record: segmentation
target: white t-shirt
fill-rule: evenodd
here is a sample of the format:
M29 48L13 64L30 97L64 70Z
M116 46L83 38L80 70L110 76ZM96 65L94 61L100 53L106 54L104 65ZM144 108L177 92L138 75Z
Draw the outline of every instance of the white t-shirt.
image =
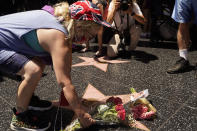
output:
M117 29L120 31L121 31L127 28L127 15L129 18L129 24L128 24L131 28L131 25L135 24L135 20L129 13L128 15L124 13L122 12L124 11L118 10L117 10L116 14L115 12L114 20L112 24L112 26L116 28L117 25ZM133 5L133 12L138 15L142 15L142 12L140 8L136 2L134 2ZM112 2L111 1L108 9L108 11L109 13L112 9L114 3ZM122 20L121 22L121 18L122 16ZM116 27L115 25L116 22ZM115 20L115 24L114 22Z

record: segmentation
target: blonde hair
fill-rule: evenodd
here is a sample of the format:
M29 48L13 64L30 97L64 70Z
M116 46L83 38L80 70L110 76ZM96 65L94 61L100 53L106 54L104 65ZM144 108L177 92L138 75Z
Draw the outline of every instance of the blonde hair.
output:
M98 24L96 23L90 24L93 22L91 21L77 21L73 19L71 19L69 11L69 4L66 2L61 2L59 3L58 3L53 6L54 8L54 14L56 18L60 21L67 30L69 33L68 37L67 35L66 38L66 39L70 41L71 42L74 36L75 32L74 32L77 25L87 26L86 27L87 29L89 25L90 26L92 25L93 27L93 24Z
M72 40L72 39L74 36L74 26L73 22L74 23L73 19L71 19L69 12L69 6L68 2L61 2L59 3L58 3L53 6L54 8L54 15L58 20L59 21L63 24L64 27L68 30L69 34L66 39Z
M60 2L62 3L58 3L54 5L54 14L55 16L63 21L66 21L70 19L69 10L69 4L66 2Z

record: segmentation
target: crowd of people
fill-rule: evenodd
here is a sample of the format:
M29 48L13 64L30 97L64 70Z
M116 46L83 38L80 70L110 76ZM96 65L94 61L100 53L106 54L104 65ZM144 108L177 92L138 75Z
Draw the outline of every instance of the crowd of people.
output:
M34 113L38 110L45 111L51 109L51 103L37 99L35 100L34 92L41 78L43 72L46 65L52 65L54 70L59 87L61 87L64 95L69 104L79 119L82 126L87 127L95 122L88 113L86 109L82 106L71 80L72 48L73 43L80 44L85 43L86 45L84 52L89 48L89 41L97 37L98 46L98 50L95 55L98 57L105 55L111 57L115 57L122 51L131 51L135 50L143 30L148 34L148 24L150 20L148 12L156 16L152 18L151 26L154 27L157 17L161 12L156 9L149 10L153 3L159 6L159 0L155 0L158 2L153 2L154 0L144 0L144 8L141 8L136 0L94 0L90 1L86 0L79 0L81 1L59 2L53 5L46 5L41 9L21 12L4 15L0 17L0 69L8 73L21 75L22 80L18 88L16 102L16 106L13 110L13 117L11 123L11 130L30 130L34 131L39 130L47 130L50 126L50 121L45 122L40 119L35 119ZM189 67L188 52L190 41L189 28L191 23L193 22L197 25L197 0L176 0L175 3L172 17L179 25L177 35L177 40L180 58L175 64L166 71L169 73L178 73L183 71ZM107 44L107 52L103 53L103 43ZM155 35L152 27L153 30L151 35Z

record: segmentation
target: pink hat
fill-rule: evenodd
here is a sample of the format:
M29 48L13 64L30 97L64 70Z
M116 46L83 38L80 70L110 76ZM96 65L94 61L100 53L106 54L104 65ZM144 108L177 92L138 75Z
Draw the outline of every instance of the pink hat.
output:
M110 24L103 20L103 18L100 11L98 7L89 1L87 0L80 0L82 1L78 1L69 6L70 15L72 19L80 20L93 21L104 26L108 27L112 27L111 24Z

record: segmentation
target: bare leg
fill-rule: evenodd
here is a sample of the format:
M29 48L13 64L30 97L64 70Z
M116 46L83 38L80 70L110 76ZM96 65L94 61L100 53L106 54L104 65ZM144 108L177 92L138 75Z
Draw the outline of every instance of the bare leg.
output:
M103 44L102 39L103 31L103 27L101 27L99 31L97 36L98 38L98 42L99 50L98 48L99 54L102 54L102 46Z
M177 38L179 50L183 49L187 49L189 44L190 39L189 30L189 23L181 23L180 22L179 27L177 34Z
M17 98L16 99L17 111L19 112L23 112L28 109L27 108L34 91L41 77L45 66L40 59L36 58L25 64L25 65L17 74L21 75L23 78L23 79L21 83L18 88Z
M171 73L170 74L182 72L189 67L189 62L187 56L188 58L188 51L187 51L190 39L189 32L189 23L180 23L179 26L177 34L177 40L179 51L179 55L181 58L171 67L167 69L167 73Z
M142 31L140 27L134 25L134 26L131 27L130 32L131 41L130 42L129 51L134 50L135 50L140 38L141 31Z
M149 37L150 35L151 24L149 23L151 23L150 20L151 20L150 17L150 10L148 9L144 9L143 13L145 18L147 19L147 22L144 26L143 33L145 33L145 37Z

